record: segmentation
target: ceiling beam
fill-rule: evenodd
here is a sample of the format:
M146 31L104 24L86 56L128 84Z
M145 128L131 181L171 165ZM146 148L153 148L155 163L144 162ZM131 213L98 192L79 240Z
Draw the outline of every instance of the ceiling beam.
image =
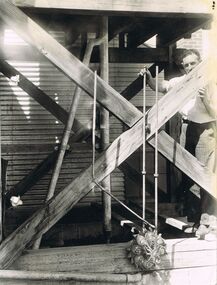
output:
M67 0L54 0L50 1L44 0L11 0L14 4L20 7L35 8L43 8L52 9L69 10L74 13L77 12L82 13L93 14L100 13L116 15L116 14L133 15L161 14L161 15L173 13L178 14L182 14L200 17L204 14L211 13L212 11L212 3L207 1L199 0L190 0L192 1L185 0L179 1L181 0L151 0L153 1L145 0L139 0L135 1L129 0L109 0L111 1L103 0L88 0L84 1L74 0L73 1Z

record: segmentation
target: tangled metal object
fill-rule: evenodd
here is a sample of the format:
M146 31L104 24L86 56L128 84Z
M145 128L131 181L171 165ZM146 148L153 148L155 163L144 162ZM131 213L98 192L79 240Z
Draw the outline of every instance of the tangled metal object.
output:
M131 259L131 263L135 265L137 269L146 270L155 269L158 264L160 264L161 260L161 256L165 255L166 253L166 244L162 237L161 238L161 234L157 234L156 231L152 230L145 230L145 232L139 232L130 243L130 245L127 249L128 253L128 257Z

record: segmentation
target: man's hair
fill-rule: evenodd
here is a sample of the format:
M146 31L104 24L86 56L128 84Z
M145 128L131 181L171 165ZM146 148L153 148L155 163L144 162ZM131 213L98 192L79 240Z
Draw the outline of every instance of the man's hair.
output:
M183 50L178 52L174 54L174 60L176 63L176 64L181 66L184 58L188 56L193 54L197 56L199 61L201 61L201 57L199 51L195 49L185 49Z
M182 62L184 58L190 55L192 55L192 54L197 56L199 61L201 61L201 57L199 51L195 49L186 49L181 53L180 58L180 62Z

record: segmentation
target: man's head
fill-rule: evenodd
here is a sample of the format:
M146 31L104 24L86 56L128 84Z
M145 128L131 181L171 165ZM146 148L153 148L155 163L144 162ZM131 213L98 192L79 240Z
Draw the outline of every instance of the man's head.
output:
M181 64L184 69L186 73L188 73L193 69L200 63L201 59L200 54L197 50L193 49L188 49L183 52L182 57Z

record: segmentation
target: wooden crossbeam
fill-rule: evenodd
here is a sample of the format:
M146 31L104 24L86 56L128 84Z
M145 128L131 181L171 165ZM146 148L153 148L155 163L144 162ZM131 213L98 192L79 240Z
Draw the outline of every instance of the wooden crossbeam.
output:
M92 167L89 167L65 188L50 201L46 203L44 207L35 214L2 243L0 247L0 263L2 268L3 268L10 264L33 239L36 238L47 230L68 211L85 195L91 190L94 185L91 174L92 172ZM95 167L96 178L98 182L105 178L108 175L142 144L142 120L137 121L141 117L141 113L138 111L134 120L135 125L129 130L124 133L117 139L109 147L96 162ZM186 103L186 101L192 97L195 90L195 86L199 87L204 85L205 80L204 75L204 70L202 64L186 77L185 84L177 85L173 94L170 92L161 99L159 112L160 116L159 121L159 125L156 125L156 107L154 106L148 114L148 122L150 125L150 133L149 137L154 134L155 130L159 128L163 124ZM114 98L115 96L118 101L122 100L112 92L108 95ZM131 117L133 112L131 112L128 118L128 122L132 123ZM6 10L7 14L6 20L10 22L8 12L12 10ZM174 95L177 99L171 106L170 102L174 101ZM183 90L183 85L187 88L187 91ZM107 92L108 86L103 85ZM128 111L126 104L122 102L126 109ZM111 105L107 104L108 109L108 105L111 109ZM8 6L3 5L5 9ZM194 74L194 78L190 77ZM119 111L121 110L116 110L115 113ZM21 23L23 19L21 16Z
M38 251L29 250L15 262L11 269L23 270L46 271L56 272L60 271L81 272L93 272L126 273L139 271L134 267L126 257L126 249L129 244L127 243L117 243L108 245L103 244L99 245L83 246L76 246L65 248L42 249ZM199 240L196 238L181 238L177 239L169 239L165 240L166 244L167 254L162 257L162 261L158 266L158 270L166 269L164 270L187 268L193 268L205 266L216 266L216 240L211 241L203 240ZM154 283L149 282L143 284L159 284L159 280L160 279L156 279ZM181 282L169 284L189 284L194 285L199 283L183 283ZM164 284L168 284L169 275L166 275ZM200 283L198 284L215 284L215 282L209 283L205 281L205 283ZM145 277L148 272L143 272ZM152 275L157 278L158 275ZM156 269L152 270L156 273Z
M54 0L51 2L44 0L39 0L35 1L31 0L12 0L12 2L18 6L30 8L30 7L39 8L63 9L67 10L68 9L74 12L79 11L83 14L88 13L90 14L91 12L95 14L97 13L122 14L133 14L137 13L142 16L142 15L146 15L149 13L163 13L183 13L187 16L192 13L198 15L196 16L201 17L203 13L212 13L212 5L206 1L200 0L193 0L190 2L187 0L178 1L180 0L167 1L161 0L159 3L159 0L152 0L151 2L147 0L139 0L135 1L123 0L122 1L116 0L106 1L108 0L89 0L81 2L78 0L71 1L65 0L60 1Z
M203 166L196 158L187 151L178 143L164 131L160 131L158 135L159 140L158 143L158 150L170 161L178 168L187 175L193 180L201 187L206 190L209 194L217 199L216 184L217 180L216 174L212 173L208 168ZM152 138L147 141L154 147L154 138Z
M129 179L141 187L142 187L142 178L141 171L139 172L135 167L133 164L126 160L119 166L119 170L120 168L128 179ZM154 194L154 184L153 182L147 174L146 178L146 182L147 186L146 189L147 193L148 193L153 196ZM158 186L158 193L159 201L165 201L167 200L167 196L166 193Z
M196 31L207 26L212 21L212 17L208 18L206 18L202 20L200 19L194 19L193 21L187 18L177 20L176 29L170 29L170 25L166 25L165 24L164 29L160 29L160 30L157 37L158 45L162 47L171 45L177 42L180 38L184 38L186 35L190 34L190 35ZM167 30L167 32L169 28L170 32L168 33L164 32ZM159 40L160 37L160 42Z
M90 166L78 176L66 187L52 199L49 201L13 233L0 245L0 267L5 268L14 261L16 257L20 255L23 249L32 242L40 235L43 234L64 215L83 197L95 186L92 175L92 166ZM155 131L161 127L164 123L186 103L186 101L192 99L195 88L199 88L205 84L206 78L204 70L206 66L205 63L201 63L190 73L186 76L185 80L175 87L159 100L159 104L158 125L156 125L156 106L152 107L147 116L147 120L150 127L150 132L147 137L148 140L154 135ZM133 127L126 131L116 139L102 155L95 161L95 175L97 183L101 181L106 177L128 157L137 149L141 146L142 142L143 119L140 119ZM176 99L174 102L174 95Z
M25 41L34 46L47 58L81 88L91 96L93 96L94 90L93 91L94 74L91 70L68 51L50 35L37 24L15 6L7 0L1 2L0 11L0 17L3 21L14 29ZM99 103L126 124L131 127L141 118L141 112L134 106L125 99L107 83L99 77L97 79L97 99Z
M68 116L68 112L59 105L39 88L36 86L21 73L15 68L10 64L4 60L0 60L0 70L4 75L10 79L13 76L19 76L19 80L17 83L20 88L21 88L31 97L47 110L52 114L61 122L64 124L66 124ZM78 124L80 124L79 121ZM79 128L80 129L81 125Z

